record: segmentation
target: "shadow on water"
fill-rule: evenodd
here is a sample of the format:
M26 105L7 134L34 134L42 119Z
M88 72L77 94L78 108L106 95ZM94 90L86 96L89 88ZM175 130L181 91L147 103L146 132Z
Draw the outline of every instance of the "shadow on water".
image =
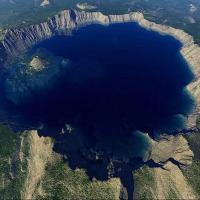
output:
M69 59L71 63L70 68L59 76L59 80L41 92L35 92L29 101L19 106L8 105L10 111L18 113L20 119L31 126L44 125L39 134L55 138L55 151L61 153L72 168L80 167L86 169L90 177L105 180L111 177L120 177L124 186L127 188L129 199L132 199L133 191L133 181L132 172L143 164L142 158L149 150L150 146L145 136L140 132L147 132L151 135L158 132L165 132L170 134L184 128L184 121L192 109L193 101L184 87L192 81L193 75L179 53L181 46L179 42L168 36L162 36L157 33L148 31L133 23L116 24L106 27L99 25L91 25L74 31L72 36L68 37L62 36L56 36L49 40L42 42L31 51L43 47L57 56Z

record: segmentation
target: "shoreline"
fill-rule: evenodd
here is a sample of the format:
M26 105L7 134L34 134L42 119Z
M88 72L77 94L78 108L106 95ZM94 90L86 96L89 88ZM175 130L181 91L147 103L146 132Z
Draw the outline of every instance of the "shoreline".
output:
M81 11L65 10L60 12L53 17L48 19L46 22L17 29L11 29L7 30L3 39L0 43L3 47L6 54L9 58L15 57L31 48L32 47L42 41L50 38L57 34L66 35L70 34L71 31L78 28L92 24L111 25L109 24L119 23L134 22L143 28L147 30L156 32L162 35L166 35L171 36L177 40L182 44L180 51L181 56L182 56L194 74L195 78L192 82L187 85L186 88L188 90L195 100L195 109L188 117L186 128L190 130L196 129L196 120L200 113L200 48L194 41L193 37L180 29L176 29L172 27L155 23L145 19L143 14L139 12L132 12L128 14L118 15L104 15L99 12L89 12Z

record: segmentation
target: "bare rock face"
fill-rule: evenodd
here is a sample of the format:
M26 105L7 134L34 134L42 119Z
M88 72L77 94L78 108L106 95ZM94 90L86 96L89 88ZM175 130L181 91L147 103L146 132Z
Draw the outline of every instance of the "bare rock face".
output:
M184 168L192 163L193 156L194 156L192 151L190 149L187 140L181 135L177 135L179 136L167 136L163 137L160 141L152 141L153 145L152 146L152 150L150 158L151 159L156 163L161 164L165 169L165 166L167 170L167 164L169 160L171 160L178 164L179 166Z
M78 8L82 10L91 10L96 9L96 6L91 5L86 2L84 3L79 3L75 6Z
M30 65L31 69L35 70L36 71L40 71L44 69L45 67L45 62L37 56L35 57L31 60L31 61L29 65Z
M43 0L41 4L40 5L40 6L45 7L49 5L50 5L50 1L48 0Z

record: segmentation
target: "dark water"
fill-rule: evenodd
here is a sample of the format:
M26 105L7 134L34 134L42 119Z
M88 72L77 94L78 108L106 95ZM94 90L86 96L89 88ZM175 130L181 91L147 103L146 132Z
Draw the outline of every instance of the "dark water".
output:
M36 124L44 124L49 131L41 131L41 135L56 137L55 150L68 156L67 160L72 168L81 167L87 169L89 176L104 180L107 176L107 168L112 157L128 158L130 161L128 165L115 163L115 176L120 177L123 183L127 188L130 199L134 188L133 187L132 170L136 169L143 163L140 157L149 147L146 137L135 137L132 133L137 130L148 132L151 136L155 132L166 132L170 134L183 129L185 120L191 111L193 104L193 100L184 88L193 79L193 75L185 62L179 52L181 44L170 36L162 36L157 33L145 30L134 23L127 23L125 24L116 24L106 27L99 25L90 25L73 32L73 36L58 36L42 42L33 49L44 48L53 53L54 55L70 59L71 65L70 69L61 74L58 82L52 85L46 90L32 96L32 100L27 104L17 108L22 114L26 121ZM97 152L103 152L103 157L97 162L89 161L82 156L84 151L91 153L91 149ZM75 134L59 135L57 130L61 130L66 122L76 128ZM133 154L129 155L131 151Z
M36 47L42 47L47 49L56 55L70 59L73 65L72 69L61 76L59 83L45 93L38 95L30 104L26 113L29 117L35 116L48 124L58 126L70 119L78 117L81 124L91 126L109 121L118 124L126 122L130 126L140 130L147 131L157 130L166 131L173 131L178 130L184 127L184 117L191 111L192 103L191 97L183 89L193 78L192 74L179 53L181 47L180 43L171 37L166 36L162 36L156 33L145 30L133 23L128 23L124 24L117 24L106 27L99 25L91 25L73 32L73 37L57 36L41 43Z

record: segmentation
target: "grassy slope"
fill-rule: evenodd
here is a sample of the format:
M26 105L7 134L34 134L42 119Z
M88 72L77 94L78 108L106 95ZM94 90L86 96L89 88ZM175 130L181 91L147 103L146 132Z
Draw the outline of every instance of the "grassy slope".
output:
M156 189L155 186L155 180L154 173L153 169L149 168L149 167L145 165L142 167L134 173L135 189L134 196L135 194L136 199L152 199L154 195L153 194L154 190Z
M190 166L185 170L183 172L188 181L191 185L194 190L198 196L199 199L200 197L200 161L194 160L191 166Z
M21 166L22 168L25 163L20 163L18 157L18 145L20 138L20 136L12 132L12 130L7 127L1 125L0 130L0 194L1 198L6 199L13 199L20 198L21 196L22 185L25 179L25 173L21 171Z
M188 181L191 185L197 194L200 199L200 134L199 132L197 133L192 133L186 136L186 138L188 141L191 149L194 153L194 159L192 165L190 166L185 170L183 170L183 172Z
M74 171L72 170L65 164L61 161L57 160L54 164L47 167L46 172L47 172L42 180L38 189L39 192L42 187L43 195L38 192L37 196L36 194L37 199L116 199L119 195L119 180L115 179L104 182L96 181L90 181L84 171L79 169Z
M96 181L90 181L84 170L71 170L66 163L63 162L59 155L52 153L52 160L48 164L45 160L45 170L43 175L32 181L30 174L34 174L38 175L37 171L33 173L29 170L35 170L40 169L42 162L41 158L43 158L47 148L49 148L49 138L43 138L43 142L41 142L39 148L45 150L40 153L38 164L36 158L38 154L34 154L33 149L37 150L37 143L34 142L41 139L36 135L31 135L32 133L28 132L17 134L7 127L3 126L0 126L0 198L7 199L18 199L22 198L24 193L28 193L27 188L27 180L29 176L28 184L34 181L38 181L34 188L30 188L34 198L41 199L50 199L48 198L61 199L65 198L72 199L116 199L119 197L120 189L120 181L117 179L113 179L104 182ZM23 145L19 145L23 142ZM41 145L45 145L42 148ZM34 162L30 161L34 160Z

